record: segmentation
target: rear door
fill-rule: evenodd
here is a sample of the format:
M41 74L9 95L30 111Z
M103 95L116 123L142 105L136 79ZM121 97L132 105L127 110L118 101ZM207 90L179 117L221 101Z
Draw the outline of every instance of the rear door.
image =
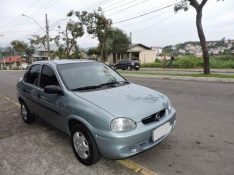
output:
M38 110L39 110L38 101L37 92L39 87L38 82L39 84L39 75L41 67L41 65L39 64L35 64L31 66L26 74L25 74L22 87L22 95L27 106L32 113L37 114Z
M58 128L58 129L65 130L64 126L65 118L62 116L65 116L64 101L64 96L53 94L48 94L44 92L44 88L49 85L54 85L59 86L61 87L55 72L53 68L49 65L43 65L41 71L40 80L39 85L40 89L38 92L38 97L41 108L41 110L39 113L40 117L52 125Z

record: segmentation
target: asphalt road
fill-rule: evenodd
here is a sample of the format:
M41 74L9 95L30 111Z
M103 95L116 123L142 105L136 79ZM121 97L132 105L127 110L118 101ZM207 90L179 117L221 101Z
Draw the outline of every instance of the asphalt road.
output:
M176 129L165 141L153 148L145 152L130 158L129 159L160 174L207 175L218 175L222 174L229 175L233 175L234 169L234 83L203 82L193 81L163 80L140 78L129 78L129 81L144 85L159 91L170 97L177 111L177 124ZM20 118L19 109L10 102L1 97L0 102L0 174L134 174L134 172L124 167L113 160L103 159L98 163L91 167L85 167L78 162L72 152L69 141L69 138L59 131L53 128L42 121L38 120L33 125L25 125ZM16 101L16 95L15 84L17 80L22 74L22 72L0 71L0 93Z

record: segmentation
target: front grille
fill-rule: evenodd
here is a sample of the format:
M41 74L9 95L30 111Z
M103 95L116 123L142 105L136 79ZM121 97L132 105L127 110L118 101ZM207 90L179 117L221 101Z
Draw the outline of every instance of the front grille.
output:
M156 122L160 120L165 114L166 110L164 109L160 111L145 118L144 118L141 120L143 124L151 123L152 122Z

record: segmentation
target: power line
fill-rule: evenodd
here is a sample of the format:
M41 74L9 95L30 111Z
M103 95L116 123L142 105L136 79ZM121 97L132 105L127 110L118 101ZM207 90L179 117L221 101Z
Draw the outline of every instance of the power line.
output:
M117 8L131 3L137 1L135 0L129 2L122 4L121 4L117 6L115 6L112 8L105 10L105 12L107 12L111 10L113 10Z
M135 19L148 15L162 10L168 8L177 4L178 3L174 3L169 5L168 5L158 9L145 13L132 17L124 20L118 21L112 24L116 24L125 22ZM181 0L180 2L182 2Z
M39 29L39 27L37 28L33 28L25 30L14 30L10 31L12 30L8 31L1 31L1 33L7 33L5 34L10 33L19 33L17 32L21 33L19 32L33 31Z
M106 2L106 0L103 0L101 3L99 2L93 6L89 8L91 8L92 9L98 6L99 7L101 7L104 2ZM107 3L110 2L109 0Z
M128 23L123 23L119 25L124 26L126 26L124 27L131 25L137 24L138 27L140 25L138 24L144 23L150 20L163 16L165 13L160 13L162 14L159 14L152 16L148 18L143 18L145 19L136 22Z
M37 10L30 14L30 15L34 15L34 17L37 16L43 11L47 9L56 4L58 0L53 0L55 1L49 1L51 2L47 3L43 6ZM33 14L38 13L35 15Z
M137 6L146 2L150 0L145 0L145 1L137 3L131 6L129 6L123 9L119 9L121 10L115 12L111 14L110 13L110 17L112 15L114 15L118 13L133 7Z
M166 21L167 20L175 15L175 13L171 15L170 15L165 18L163 18L163 19L149 25L141 29L134 32L135 33L139 33L149 29L154 26L154 25L159 24Z
M21 15L20 13L19 15L14 18L6 24L0 28L10 27L9 26L9 24L13 23L14 21L18 19ZM37 0L33 2L27 9L22 12L23 13L25 13L40 1L41 0Z
M103 8L108 8L116 4L118 4L124 2L126 0L120 0L122 1L118 1L114 3L112 3L105 7ZM112 0L112 2L113 2L113 1Z
M92 0L94 1L89 1L88 3L84 3L82 4L80 9L84 10L86 8L91 5L95 4L96 0Z
M51 2L43 4L40 8L35 10L34 12L32 12L31 14L29 14L29 16L33 15L34 17L38 15L33 15L33 14L35 14L36 12L38 12L49 4L51 4ZM24 19L21 20L14 25L18 25L24 21ZM58 0L52 1L52 3L53 3ZM21 14L20 14L21 17ZM39 0L38 1L39 2ZM36 5L34 4L34 5ZM38 14L38 13L37 13Z

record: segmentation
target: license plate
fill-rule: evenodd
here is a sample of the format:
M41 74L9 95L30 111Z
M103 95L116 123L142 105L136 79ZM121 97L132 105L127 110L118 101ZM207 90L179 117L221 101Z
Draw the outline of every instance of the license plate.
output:
M172 128L172 124L171 126L170 122L168 122L158 128L154 130L153 130L152 134L152 138L154 142L157 141L157 140L165 135L169 134Z
M138 68L140 66L135 66Z

